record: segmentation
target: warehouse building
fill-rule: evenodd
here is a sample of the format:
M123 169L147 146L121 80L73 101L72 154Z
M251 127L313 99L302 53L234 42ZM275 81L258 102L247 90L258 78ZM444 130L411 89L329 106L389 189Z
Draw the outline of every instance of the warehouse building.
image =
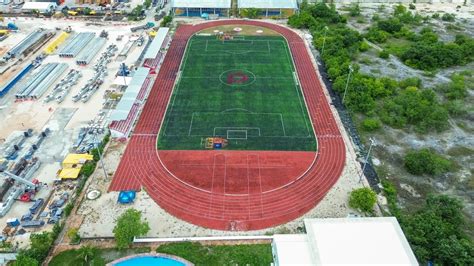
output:
M279 17L286 18L292 15L297 12L298 8L297 0L263 0L259 1L251 0L238 0L238 8L240 13L244 9L248 9L252 8L259 9L260 16L265 17Z
M21 9L23 13L31 13L36 11L40 13L41 14L51 14L56 10L57 6L56 2L25 2Z
M173 12L176 16L182 16L195 17L197 16L201 17L205 17L208 15L216 15L220 17L228 17L231 6L231 0L173 0L171 4Z

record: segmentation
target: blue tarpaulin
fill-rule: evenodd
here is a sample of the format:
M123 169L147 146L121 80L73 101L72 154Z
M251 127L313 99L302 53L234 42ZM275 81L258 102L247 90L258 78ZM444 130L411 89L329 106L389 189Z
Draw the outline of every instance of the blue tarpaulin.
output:
M136 196L136 192L134 191L122 191L119 193L118 202L121 204L125 204L132 203L134 200Z

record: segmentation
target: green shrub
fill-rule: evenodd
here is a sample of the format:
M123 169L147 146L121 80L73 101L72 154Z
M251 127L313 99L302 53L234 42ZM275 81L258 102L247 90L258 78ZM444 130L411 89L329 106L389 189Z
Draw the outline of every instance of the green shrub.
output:
M95 170L96 166L97 163L94 161L87 161L83 166L81 170L81 174L86 177L88 177L92 175Z
M350 195L349 201L349 205L351 208L359 210L365 213L372 213L373 211L374 206L377 200L377 197L375 192L366 186L365 188L360 188L352 191Z
M433 19L439 19L440 18L440 14L438 13L434 13L432 16Z
M78 233L78 228L72 228L68 230L67 235L69 237L70 241L71 244L75 244L79 243L81 238L80 237Z
M70 214L74 206L72 202L70 202L65 206L64 211L65 215L67 218Z
M353 4L352 3L350 7L349 8L349 14L351 17L355 17L360 15L361 14L361 10L359 4L357 3Z
M388 59L390 54L389 53L389 52L385 50L381 50L383 51L380 51L378 55L379 55L380 58L384 59Z
M412 174L417 175L421 175L425 174L432 175L437 175L445 173L451 170L453 166L452 162L445 158L437 154L433 151L429 149L422 149L420 150L413 150L408 152L405 156L404 161L404 165L407 171Z
M362 127L364 131L371 132L380 129L381 125L378 119L372 118L365 118L362 123Z
M440 18L444 21L448 21L451 22L455 21L455 14L446 13Z
M409 4L409 9L414 10L416 9L416 6L412 3Z
M370 45L365 41L364 41L360 43L359 47L359 51L364 52L369 50L370 49Z
M161 27L169 27L173 19L174 18L170 15L168 15L164 17L163 18L160 24Z

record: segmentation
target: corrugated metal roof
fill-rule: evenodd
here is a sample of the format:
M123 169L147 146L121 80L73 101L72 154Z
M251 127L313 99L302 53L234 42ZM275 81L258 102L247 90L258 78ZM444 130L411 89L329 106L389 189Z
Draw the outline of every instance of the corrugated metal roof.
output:
M297 4L296 0L257 0L259 1L251 0L238 0L238 8L260 8L277 9L284 8L293 9L297 9Z
M173 0L172 3L172 7L175 8L226 8L230 8L231 6L231 0Z
M169 28L163 27L164 28L159 28L156 35L153 40L144 56L144 59L155 59L158 54L162 46L166 36L169 30Z
M130 83L116 107L116 109L112 112L110 117L110 121L118 121L126 119L136 100L141 88L147 77L149 72L149 68L139 67L134 74Z

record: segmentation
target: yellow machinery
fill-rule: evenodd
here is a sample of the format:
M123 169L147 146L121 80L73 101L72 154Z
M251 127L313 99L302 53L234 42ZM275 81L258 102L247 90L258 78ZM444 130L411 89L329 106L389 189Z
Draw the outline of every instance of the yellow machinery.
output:
M149 32L149 36L151 37L155 37L157 33L157 32L153 30Z
M67 12L68 15L76 16L78 13L78 12L70 10L70 11Z
M48 54L48 55L53 53L58 47L60 45L69 37L69 34L65 32L62 32L59 36L44 49L44 53Z

